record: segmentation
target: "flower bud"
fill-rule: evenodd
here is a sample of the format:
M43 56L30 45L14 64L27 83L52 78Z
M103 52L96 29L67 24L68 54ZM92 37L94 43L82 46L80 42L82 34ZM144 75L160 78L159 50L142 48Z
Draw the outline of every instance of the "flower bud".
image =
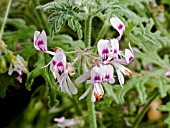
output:
M4 58L5 57L0 56L0 73L2 73L6 72L7 68L6 66L6 62Z

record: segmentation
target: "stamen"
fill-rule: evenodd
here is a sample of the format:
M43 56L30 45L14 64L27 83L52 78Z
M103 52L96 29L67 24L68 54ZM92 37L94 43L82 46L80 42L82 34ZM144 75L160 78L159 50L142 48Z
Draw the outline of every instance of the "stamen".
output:
M128 71L129 70L125 70L126 75L131 76L133 76L132 72Z
M58 47L54 48L54 52L57 52L58 48L56 48Z

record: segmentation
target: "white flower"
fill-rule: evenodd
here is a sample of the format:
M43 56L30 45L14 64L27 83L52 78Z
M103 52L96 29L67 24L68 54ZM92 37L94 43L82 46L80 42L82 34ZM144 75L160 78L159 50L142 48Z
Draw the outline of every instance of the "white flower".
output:
M123 74L126 75L131 76L133 75L131 71L127 68L122 65L123 64L128 64L135 59L134 58L134 57L132 49L129 43L130 51L129 49L125 49L125 53L123 53L123 52L119 50L119 44L117 40L118 39L108 39L104 40L100 40L98 43L98 48L97 46L98 50L99 56L103 64L111 64L115 67L118 77L121 87L123 83L124 85L124 79Z
M91 102L95 102L97 98L98 101L99 100L103 97L104 93L103 86L102 88L101 82L107 82L114 83L115 79L114 81L113 74L113 67L110 65L100 65L100 67L98 67L96 66L91 69L91 71L89 71L86 73L85 73L81 76L77 78L75 82L78 84L84 82L87 78L91 77L91 79L89 80L87 80L87 84L90 84L89 88L85 91L85 93L78 99L80 100L84 98L89 92L92 88L93 89L91 98Z
M109 58L111 51L111 44L109 40L106 40L103 39L99 40L99 41L97 45L98 52L100 59L101 57L102 62L103 62L109 59Z
M35 31L34 34L34 46L36 49L49 54L53 55L56 53L47 50L47 39L45 31L43 30L41 33L41 35L39 31Z
M24 59L22 59L24 58L18 55L16 57L16 61L13 61L13 65L11 63L10 65L8 73L10 75L12 75L13 71L16 71L19 75L17 78L17 82L18 80L21 84L22 82L22 75L24 71L25 73L24 68L24 64L26 67L26 63ZM12 66L14 65L14 67Z
M110 21L111 25L119 32L119 36L117 38L118 42L120 40L125 30L125 28L124 23L117 17L115 16L111 18Z
M52 59L50 63L50 69L52 72L55 78L59 83L59 87L62 89L60 90L69 94L77 94L77 90L76 88L70 79L70 78L68 74L70 69L73 70L73 67L70 68L69 64L67 64L66 59L66 57L63 51L59 50L61 51L56 51L56 52Z

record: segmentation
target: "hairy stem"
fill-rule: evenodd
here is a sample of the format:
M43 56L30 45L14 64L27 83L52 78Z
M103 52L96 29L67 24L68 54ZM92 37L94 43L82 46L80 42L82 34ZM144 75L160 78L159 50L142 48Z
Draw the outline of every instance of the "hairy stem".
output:
M7 8L4 19L3 23L1 27L0 35L0 39L2 39L2 37L4 29L8 15L10 8L10 6L12 2L12 0L9 0Z
M95 106L93 102L91 102L92 90L90 90L87 96L87 104L89 116L89 120L90 128L97 128L96 118L95 111ZM87 72L87 66L84 60L83 59L82 66L82 71L83 73ZM84 86L86 86L86 90L88 87L90 86L87 86L85 83Z
M159 94L158 90L156 90L158 89L154 90L152 94L148 100L148 101L145 105L141 111L137 116L134 122L133 127L134 128L138 128L138 126L142 120L144 116L148 110L150 104Z
M43 10L37 9L37 12L41 22L42 26L46 32L48 36L50 32L49 30L49 26L47 20L47 19L42 11ZM40 6L39 0L33 0L34 5L36 6Z
M91 45L91 30L92 20L92 16L89 16L87 20L85 22L85 45L86 47L90 47Z

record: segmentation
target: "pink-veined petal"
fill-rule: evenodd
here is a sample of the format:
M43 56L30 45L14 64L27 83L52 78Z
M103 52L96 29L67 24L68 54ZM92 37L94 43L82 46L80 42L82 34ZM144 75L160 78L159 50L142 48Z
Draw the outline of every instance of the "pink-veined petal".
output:
M89 71L78 77L75 81L76 84L78 84L82 83L87 79L90 77L91 71L90 69Z
M72 82L69 77L70 76L67 76L67 80L68 86L72 94L77 94L78 90L77 89Z
M117 40L115 39L111 39L111 47L112 51L111 56L113 59L114 61L114 59L118 59L119 49L119 44Z
M117 37L118 42L121 38L125 30L125 28L124 23L117 17L115 16L111 18L110 21L111 25L119 32L119 37Z
M87 90L86 90L82 96L80 96L79 100L84 99L85 95L86 97L87 95L92 88L94 86L91 84Z
M39 50L43 52L47 52L48 51L47 48L47 39L45 31L44 30L40 33L42 34L39 33L41 32L35 31L34 36L34 47L38 50Z
M39 31L35 31L34 34L34 46L38 51L39 49L39 48L36 43L37 40L40 34L40 32Z
M65 52L56 52L56 53L53 58L52 60L55 60L56 64L56 68L58 71L58 72L62 73L66 73L66 57L64 53Z
M127 64L134 60L134 56L130 50L129 49L125 49L125 57Z
M101 67L102 75L102 81L105 82L110 82L108 81L113 80L113 71L114 73L113 66L111 65L104 65Z
M102 75L101 71L99 67L96 66L92 68L91 73L91 77L92 83L98 83L102 82Z
M101 39L101 41L100 39L97 45L98 52L100 59L101 57L102 62L107 60L109 58L110 50L110 46L111 48L110 44L111 45L109 40L105 40Z

